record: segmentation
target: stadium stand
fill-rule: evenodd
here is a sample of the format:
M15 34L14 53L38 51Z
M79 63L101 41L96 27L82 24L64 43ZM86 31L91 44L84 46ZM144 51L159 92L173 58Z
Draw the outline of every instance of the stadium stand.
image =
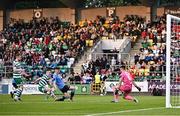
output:
M165 17L161 17L155 22L153 22L146 26L146 28L142 31L141 35L141 39L143 39L142 45L140 49L140 54L136 54L134 57L135 68L138 69L139 69L139 73L138 73L135 75L146 76L148 80L149 79L161 79L163 75L165 72L165 34L166 34L165 29L165 25L166 21Z
M165 54L166 50L165 41L166 32L165 27L166 21L165 16L160 17L154 22L149 23L151 22L144 23L141 19L137 18L137 16L132 16L130 17L132 18L125 18L126 19L131 19L133 20L132 21L136 21L136 19L142 22L143 23L134 23L139 25L135 25L135 26L138 31L136 31L135 36L133 30L127 31L126 34L130 36L132 38L142 39L143 40L141 44L140 53L134 55L134 64L131 64L131 68L130 69L132 73L136 76L135 80L137 81L141 81L148 80L148 81L155 80L162 80L164 75L165 75ZM116 78L118 74L116 72L114 78L111 78L112 76L108 69L111 69L111 62L112 58L107 60L104 56L103 58L98 58L94 61L92 61L89 63L91 70L95 71L93 73L94 75L96 71L106 70L103 72L106 72L107 70L108 80L118 80L118 78ZM176 63L177 64L179 60L177 56L179 55L178 49L179 51L178 45L176 42L178 41L176 37L174 40L175 48L174 56ZM125 30L126 28L127 30L129 21L125 20L126 21ZM117 61L116 65L128 65L124 63L118 63ZM136 43L135 39L132 39L132 42ZM179 74L175 75L178 80L178 75ZM133 24L131 20L130 21L130 24ZM113 74L116 71L112 70ZM132 17L136 17L134 18L133 19Z
M106 57L98 58L93 61L88 62L83 64L81 74L78 74L69 69L73 68L72 67L78 60L81 56L88 48L93 46L99 39L112 39L123 38L123 36L128 36L131 38L132 46L136 43L137 39L141 39L144 41L141 43L140 54L134 54L134 64L131 64L131 71L137 76L136 81L140 81L156 79L161 79L164 74L165 70L165 27L166 20L165 17L160 17L154 22L145 22L145 19L139 16L135 15L127 15L121 22L117 16L110 18L106 18L98 15L94 21L88 20L80 21L79 24L74 25L69 22L61 22L58 17L47 19L49 18L43 18L40 20L33 19L29 22L24 22L23 20L19 20L11 19L9 23L5 29L1 34L4 39L4 48L6 48L3 56L5 62L5 66L10 66L13 59L14 54L21 53L23 57L23 61L29 66L28 71L36 78L42 75L43 70L47 67L53 68L57 66L61 68L61 73L71 73L70 79L71 83L90 83L96 79L94 79L96 72L100 72L101 75L106 75L108 80L118 80L118 71L112 70L112 59L107 59ZM115 65L127 65L127 62L118 62L115 59ZM5 69L10 71L13 69L9 68ZM11 75L7 75L7 77L11 78Z
M137 16L129 16L125 17L125 22L120 22L118 17L114 17L112 21L100 16L97 16L95 21L82 21L77 25L72 25L69 21L69 23L65 22L61 22L58 17L47 19L49 18L43 18L39 20L33 19L28 22L22 20L10 19L8 24L4 30L1 35L5 42L3 47L6 48L4 53L5 53L3 58L5 62L5 66L10 66L14 58L13 56L18 53L22 54L23 60L28 67L30 66L29 71L33 72L33 76L42 76L42 71L45 67L49 67L53 68L57 66L60 66L63 73L67 72L68 68L70 68L79 58L88 47L92 47L95 42L100 38L106 38L110 39L119 38L118 36L123 36L124 34L133 33L134 27L144 20ZM12 70L11 68L6 70ZM11 77L10 75L6 77Z

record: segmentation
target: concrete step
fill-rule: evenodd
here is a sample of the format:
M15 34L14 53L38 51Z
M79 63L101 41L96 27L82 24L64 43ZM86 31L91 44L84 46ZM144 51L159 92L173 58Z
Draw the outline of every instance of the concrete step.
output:
M131 51L130 56L136 55L134 54L139 54L139 52L132 52Z
M141 42L139 42L134 45L136 46L141 46L142 45Z
M130 51L130 55L132 53L139 53L140 51L141 50L134 49Z
M130 50L133 52L140 52L140 50L138 49L132 49L134 50ZM130 52L130 53L131 53L132 52Z
M133 65L134 63L134 55L140 53L139 49L143 46L142 45L141 43L143 42L143 39L138 39L138 40L135 44L133 48L131 50L129 54L130 54L130 59L129 57L125 58L124 62L125 61L131 62L130 63L130 65Z
M80 59L75 65L74 67L79 66L80 66L87 61L83 59Z
M137 40L137 43L140 43L144 41L144 40L140 38L140 39Z
M134 46L133 49L137 50L138 48L138 50L142 47L140 46Z
M91 49L87 50L86 52L81 58L75 65L73 68L75 73L81 73L81 69L84 62L85 63L88 59L89 54L90 56Z
M81 69L78 69L74 68L74 72L80 74L81 73Z

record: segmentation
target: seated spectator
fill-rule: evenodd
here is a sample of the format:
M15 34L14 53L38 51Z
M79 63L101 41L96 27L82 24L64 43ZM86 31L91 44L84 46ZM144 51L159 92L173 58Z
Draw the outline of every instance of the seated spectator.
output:
M180 82L180 74L177 74L176 77L176 81L179 82Z
M50 68L54 68L57 67L58 64L54 61L52 61L49 66Z
M38 63L42 66L46 66L46 63L45 58L42 54L40 57L40 62Z
M67 65L68 60L67 59L64 55L60 58L59 66L60 65Z
M134 62L136 65L138 61L139 63L139 57L141 57L137 54L135 54L134 57Z
M71 74L69 78L68 79L68 80L70 84L74 84L75 82L75 78L74 74Z
M144 30L141 34L141 38L145 40L146 40L147 34L146 30Z
M80 84L82 80L79 74L77 72L74 76L76 85L77 84Z
M4 51L3 45L0 43L0 59L3 59Z
M91 83L92 79L92 78L89 73L85 73L82 77L82 82L83 84L87 84Z

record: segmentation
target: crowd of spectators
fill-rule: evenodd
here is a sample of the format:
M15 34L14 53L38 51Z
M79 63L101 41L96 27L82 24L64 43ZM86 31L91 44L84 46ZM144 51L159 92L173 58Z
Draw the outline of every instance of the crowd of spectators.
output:
M118 17L105 18L98 15L94 21L88 20L80 21L79 24L72 24L69 22L61 22L58 17L52 18L33 19L30 21L26 22L23 20L10 19L8 24L4 30L0 34L0 38L4 41L0 45L0 59L3 59L5 66L12 66L12 62L14 59L15 54L19 53L22 54L24 65L27 69L33 75L31 77L42 76L43 70L47 67L54 68L58 66L61 68L61 72L65 74L81 56L85 52L88 47L92 47L99 39L113 39L115 40L127 36L131 37L132 45L136 42L138 38L143 39L142 46L140 49L140 54L135 54L134 59L135 65L131 67L132 71L136 76L145 77L145 75L149 79L158 79L162 78L163 74L162 72L165 72L165 55L166 49L165 43L166 31L165 24L166 26L166 21L165 17L160 17L154 22L145 22L144 18L134 15L127 15L122 22ZM109 59L105 57L100 58L90 61L88 61L82 65L82 69L81 74L75 73L77 72L70 71L71 75L69 78L69 81L74 82L85 83L89 83L95 80L95 76L98 72L102 77L106 77L110 80L118 80L118 72L114 66L117 65L128 65L127 63L119 62L116 56L114 56ZM179 44L177 44L178 39L176 37L173 41L175 53L175 59L178 64L179 61L178 56ZM139 78L140 80L144 80L144 78Z
M19 20L11 19L6 27L1 33L1 38L5 41L4 44L4 52L1 52L1 56L3 56L4 65L7 66L12 66L12 62L14 59L15 54L20 53L18 54L22 54L23 61L27 66L28 68L32 66L32 72L34 72L34 70L38 70L38 73L42 69L48 67L54 68L55 67L60 66L63 73L74 64L87 48L86 41L90 39L94 42L98 40L99 36L99 31L96 24L92 25L89 25L81 27L78 25L73 25L69 23L61 22L57 17L55 18L51 18L33 19L30 21L26 22L23 20ZM95 35L93 37L89 36L91 35Z
M87 73L94 75L96 74L96 72L100 72L101 75L106 74L108 78L106 79L109 80L118 80L118 71L115 70L118 70L118 66L123 65L127 65L125 66L129 67L129 64L126 62L118 61L120 60L116 57L119 55L114 55L116 56L110 56L109 58L105 56L100 57L102 58L97 57L97 58L92 60L92 61L85 62L82 66L82 69L81 74L84 75ZM114 25L110 25L112 24L107 23L109 20L106 20L106 22L104 25L106 27L110 26L115 27L119 30L117 31L119 35L119 36L123 38L123 36L129 36L130 39L131 37L132 46L133 48L133 44L136 43L137 39L140 38L142 30L146 29L149 24L150 26L150 23L145 23L145 19L141 17L134 15L127 15L124 19L124 20L120 22L116 21L116 24ZM110 35L114 33L109 33L109 35L104 34L103 36L102 34L102 39L110 38L114 39ZM117 53L119 52L115 52L113 53ZM92 76L94 77L96 76Z
M148 27L144 29L141 33L141 39L143 40L142 45L140 49L140 53L134 55L134 62L135 66L132 68L137 76L146 77L148 78L145 78L149 80L154 79L162 79L163 75L164 77L166 72L166 66L165 68L166 62L166 17L164 16L158 18L156 18L158 19L145 27ZM171 67L171 72L173 72L171 76L174 77L178 76L179 68L178 70L179 64L179 54L180 56L179 49L179 44L178 39L179 41L179 37L177 34L177 30L174 30L175 33L176 31L176 35L172 35L171 60L171 65L173 64L178 67ZM178 24L176 24L175 27L177 29ZM141 80L144 80L144 78L141 78Z
M10 19L6 27L0 34L1 40L3 41L2 48L0 45L1 56L4 62L4 66L9 67L6 71L12 72L12 64L14 57L16 53L22 54L22 61L28 69L33 76L41 76L44 68L49 67L53 68L59 66L60 66L63 73L66 73L68 69L74 64L88 47L92 47L95 42L100 38L109 39L114 39L122 38L124 35L133 31L136 25L140 23L142 19L137 16L128 16L125 18L125 22L120 22L119 17L112 17L107 19L98 15L94 21L90 21L86 20L82 21L78 24L72 24L69 22L61 22L58 17L52 18L54 17L48 18L37 19L33 18L32 20L28 21L14 19ZM8 75L8 77L12 77Z
M134 65L130 66L130 70L135 74L137 78L135 78L136 81L153 80L161 80L165 76L166 70L166 43L165 45L166 39L166 20L165 16L161 16L163 17L156 17L156 20L153 22L148 22L146 23L144 22L137 18L139 21L139 23L135 23L134 27L130 31L126 31L125 35L129 35L132 39L132 41L137 38L142 39L141 47L139 51L141 51L140 52L134 55ZM177 31L178 27L179 29L179 24L174 24L173 29L172 27L172 32L176 32L177 33L172 33L172 38L171 59L172 64L174 64L174 67L171 67L171 76L173 77L177 77L173 79L179 80L179 62L179 54L180 56L179 49L179 34ZM129 64L125 63L121 63L115 62L118 60L116 59L114 64L113 62L113 57L111 58L111 62L107 62L106 56L101 58L97 58L94 63L92 60L89 64L92 64L91 70L98 71L109 69L113 70L112 66L115 64L118 65L125 65L129 66ZM126 18L124 19L131 19L134 21L130 21L131 23L129 24L134 24L131 22L136 21L133 17ZM126 23L125 28L127 29L129 22L129 21L125 20ZM105 65L103 65L104 63L105 61ZM84 67L81 69L85 69ZM115 79L116 81L116 78L112 78ZM108 70L107 73L108 75Z
M124 19L123 21L120 21L118 17L111 17L108 19L102 19L104 20L103 29L104 31L104 27L106 30L101 34L102 39L112 39L116 40L118 38L123 38L124 36L128 36L131 38L132 46L133 48L133 45L141 35L141 29L142 31L145 27L145 18L135 15L127 15ZM97 71L102 77L103 78L105 74L107 78L107 80L111 81L120 79L119 78L119 69L118 69L120 65L126 65L128 68L128 63L126 62L119 61L118 55L112 55L108 56L104 55L106 56L98 57L90 61L86 61L82 66L82 70L80 75L83 77L87 75L91 75L92 79L96 80L95 78L96 76ZM118 51L115 51L111 53L113 54L114 53L118 53ZM109 32L109 27L112 30L110 31ZM83 78L82 79L83 81Z
M166 55L165 57L166 51L165 41L166 39L166 30L165 25L166 27L166 22L165 17L161 17L156 20L156 21L146 25L146 28L143 29L141 33L141 38L143 41L141 44L140 53L134 55L134 62L135 66L133 67L137 76L143 76L141 77L147 76L149 80L150 79L161 79L163 75L163 71L165 74L165 61ZM138 72L137 70L138 68Z

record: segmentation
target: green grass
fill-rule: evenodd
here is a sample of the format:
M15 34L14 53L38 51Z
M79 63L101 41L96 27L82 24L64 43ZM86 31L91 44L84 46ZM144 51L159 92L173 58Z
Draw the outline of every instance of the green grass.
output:
M22 99L24 100L21 102L15 102L11 99L9 95L0 95L0 115L64 115L91 115L95 114L100 115L179 115L180 113L180 109L166 109L164 108L165 104L165 97L144 96L140 96L136 97L138 98L140 102L136 104L136 103L128 101L121 99L119 103L110 103L111 99L112 101L112 96L93 96L87 95L75 96L74 102L67 101L63 102L54 102L51 98L47 100L45 100L45 96L41 95L23 95ZM145 108L160 108L158 109L147 109ZM140 109L146 109L146 110L138 111ZM100 113L106 113L108 114L98 114ZM133 110L131 111L125 111L127 110ZM110 112L115 112L113 113L109 113Z

